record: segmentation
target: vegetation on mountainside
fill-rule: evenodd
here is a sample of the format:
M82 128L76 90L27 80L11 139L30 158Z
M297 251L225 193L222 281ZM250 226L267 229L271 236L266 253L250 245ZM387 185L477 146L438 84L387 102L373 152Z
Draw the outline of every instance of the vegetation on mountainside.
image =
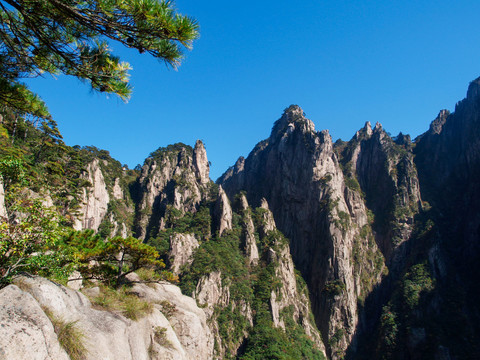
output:
M194 254L192 264L184 267L180 276L180 286L186 295L192 294L201 278L213 272L220 272L222 277L222 287L229 290L230 300L226 306L217 306L214 311L212 320L216 320L218 327L217 351L221 347L226 351L225 358L232 359L237 357L241 359L323 359L323 355L314 345L311 339L305 334L305 330L294 320L290 308L283 309L281 316L286 325L285 330L274 326L270 306L271 291L278 291L282 285L275 273L275 269L278 264L268 259L268 253L270 249L280 250L288 242L279 231L264 232L261 228L264 224L266 209L258 208L253 212L249 209L240 213L234 212L232 229L226 231L220 236L204 237L211 232L206 228L212 224L209 208L214 206L213 202L202 206L197 214L186 214L182 217L170 217L167 229L159 233L159 238L166 240L176 231L195 233L202 242ZM251 216L254 221L255 235L260 252L260 259L257 266L249 266L244 247L246 216ZM247 315L241 308L246 305L250 306L253 312L253 326L250 325ZM240 344L244 341L244 351L240 354L235 353ZM302 290L307 291L304 282Z
M129 274L143 268L152 268L158 270L164 269L165 265L162 260L158 260L159 256L158 252L152 247L135 238L131 237L123 238L119 236L105 240L99 235L95 235L92 229L84 231L74 231L63 238L62 245L71 251L74 258L77 264L76 268L82 275L82 279L95 279L117 287L127 282L126 277Z
M84 175L87 166L96 158L107 175L105 179L111 189L116 179L120 179L122 188L126 190L137 172L130 170L124 170L120 164L112 159L107 151L91 147L84 148L67 146L62 142L61 137L53 122L47 121L36 125L19 117L4 117L0 127L0 172L5 190L5 201L8 217L1 220L0 227L0 282L2 287L8 284L13 276L19 273L37 274L65 281L74 269L81 270L84 277L100 279L115 286L124 282L126 275L143 267L153 268L159 271L165 266L155 249L134 238L111 237L108 231L95 235L93 231L75 232L71 228L84 189L88 189L90 184ZM127 210L119 207L112 209L116 203L112 201L109 209L111 214L117 211L117 219L127 220ZM128 204L130 197L126 195L123 202ZM97 262L95 266L86 265L93 260ZM165 273L168 278L172 278L171 274ZM123 210L123 218L118 215ZM116 258L119 253L124 256Z
M411 338L418 335L418 341L422 347L416 351L430 352L432 348L426 335L429 331L433 323L428 314L423 313L420 309L424 309L427 302L435 288L435 282L427 263L425 262L411 266L399 282L397 287L389 304L383 307L380 323L377 350L379 357L383 359L392 359L403 358L403 352Z
M0 124L0 172L6 189L13 185L27 188L37 193L40 198L51 199L66 225L72 225L77 209L81 205L83 191L91 186L86 176L86 167L95 159L99 159L99 165L107 175L105 180L112 189L114 180L119 178L121 187L126 190L135 179L138 173L134 170L122 169L121 163L112 159L107 151L98 149L94 147L72 147L65 145L54 121L45 121L34 123L12 113L8 116L4 116ZM126 204L131 204L131 200L127 190L125 198ZM126 215L120 218L127 220ZM125 209L118 211L125 213Z
M65 278L73 269L72 263L65 252L61 251L61 239L65 230L59 223L55 212L43 206L40 199L29 199L27 190L10 185L6 194L7 207L9 218L2 219L0 223L0 288L9 283L14 276L21 272L36 273L45 276L53 276L59 278Z

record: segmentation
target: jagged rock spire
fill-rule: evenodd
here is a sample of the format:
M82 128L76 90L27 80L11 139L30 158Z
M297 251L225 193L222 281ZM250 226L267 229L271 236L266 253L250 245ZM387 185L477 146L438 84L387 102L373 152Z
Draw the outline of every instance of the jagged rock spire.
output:
M217 201L215 207L215 215L216 221L219 231L219 236L221 236L224 231L232 229L232 217L233 215L229 200L225 192L221 186L219 186L219 192Z
M480 77L478 77L478 78L472 81L469 85L467 92L467 99L469 100L473 100L477 98L480 94Z
M193 152L193 165L194 165L197 178L199 179L201 184L206 184L210 181L209 176L209 164L206 151L203 143L201 140L197 140Z
M256 244L255 231L253 221L249 211L248 212L249 206L246 196L242 193L239 200L241 210L245 212L244 221L244 231L243 235L244 239L244 246L245 252L248 258L250 265L257 265L259 257L259 253L258 248Z
M444 125L446 122L447 118L450 114L449 110L444 109L439 112L439 113L436 118L434 119L430 125L430 131L434 134L440 134Z
M270 140L274 142L286 132L291 132L296 129L300 129L304 132L315 132L315 126L313 122L305 117L305 114L301 107L297 105L290 105L284 112L280 119L275 122L270 136Z

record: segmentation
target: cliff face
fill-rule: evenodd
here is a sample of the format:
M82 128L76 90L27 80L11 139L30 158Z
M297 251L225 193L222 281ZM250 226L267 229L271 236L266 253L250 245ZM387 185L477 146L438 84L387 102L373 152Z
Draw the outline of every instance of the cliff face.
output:
M291 106L275 124L269 139L258 144L246 160L240 159L232 170L226 173L219 181L230 196L242 190L246 191L249 202L258 204L263 197L268 201L278 227L291 240L290 245L294 262L304 277L309 287L314 314L325 343L329 343L331 357L341 356L352 340L358 323L357 298L363 298L380 279L384 266L384 258L372 238L367 212L360 189L347 182L328 132L316 132L313 123L304 117L303 112L298 106Z
M74 209L73 228L77 230L91 229L105 237L121 236L125 237L132 234L132 228L134 213L134 205L130 194L128 182L132 181L126 169L123 169L119 163L108 156L101 158L95 156L86 165L82 172L81 177L85 184L80 190L79 203L78 207Z
M170 209L178 210L182 215L186 212L195 212L200 202L206 198L209 181L209 166L205 149L201 141L197 141L194 149L182 144L178 144L157 150L146 160L139 178L137 187L138 197L135 225L137 237L143 239L156 236L158 232L166 228L167 217Z

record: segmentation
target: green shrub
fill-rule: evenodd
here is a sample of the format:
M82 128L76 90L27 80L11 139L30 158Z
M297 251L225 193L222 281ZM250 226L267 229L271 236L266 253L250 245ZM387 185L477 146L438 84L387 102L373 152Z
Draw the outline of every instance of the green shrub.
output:
M137 320L149 314L153 311L153 304L142 300L135 295L128 292L128 288L123 287L118 290L104 286L100 286L100 294L92 299L92 303L108 311L117 312L132 320Z
M73 321L67 322L55 316L49 308L43 307L42 308L44 312L50 320L54 328L55 333L57 334L57 338L60 344L72 360L82 360L86 359L87 351L85 344L85 336L82 330L77 325L78 321Z
M166 336L167 329L163 327L158 326L154 328L153 333L153 338L155 342L164 347L170 347L172 346L171 342L167 339L167 334Z
M334 280L326 282L324 286L323 291L327 293L331 296L341 295L345 290L345 285L341 280L337 279L338 280Z

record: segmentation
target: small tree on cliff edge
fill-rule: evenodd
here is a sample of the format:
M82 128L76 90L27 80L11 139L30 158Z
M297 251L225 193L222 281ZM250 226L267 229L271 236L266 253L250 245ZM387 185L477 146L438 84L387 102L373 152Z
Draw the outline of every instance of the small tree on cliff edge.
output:
M195 20L177 13L171 0L0 0L0 106L9 108L20 114L27 114L41 118L50 118L49 113L43 101L18 80L25 78L38 76L44 73L73 75L90 84L93 90L116 94L126 101L130 97L131 91L128 81L129 64L122 61L111 53L107 41L117 41L128 47L137 49L140 53L147 52L175 68L179 65L182 58L182 50L191 48L192 41L198 38L198 26Z

